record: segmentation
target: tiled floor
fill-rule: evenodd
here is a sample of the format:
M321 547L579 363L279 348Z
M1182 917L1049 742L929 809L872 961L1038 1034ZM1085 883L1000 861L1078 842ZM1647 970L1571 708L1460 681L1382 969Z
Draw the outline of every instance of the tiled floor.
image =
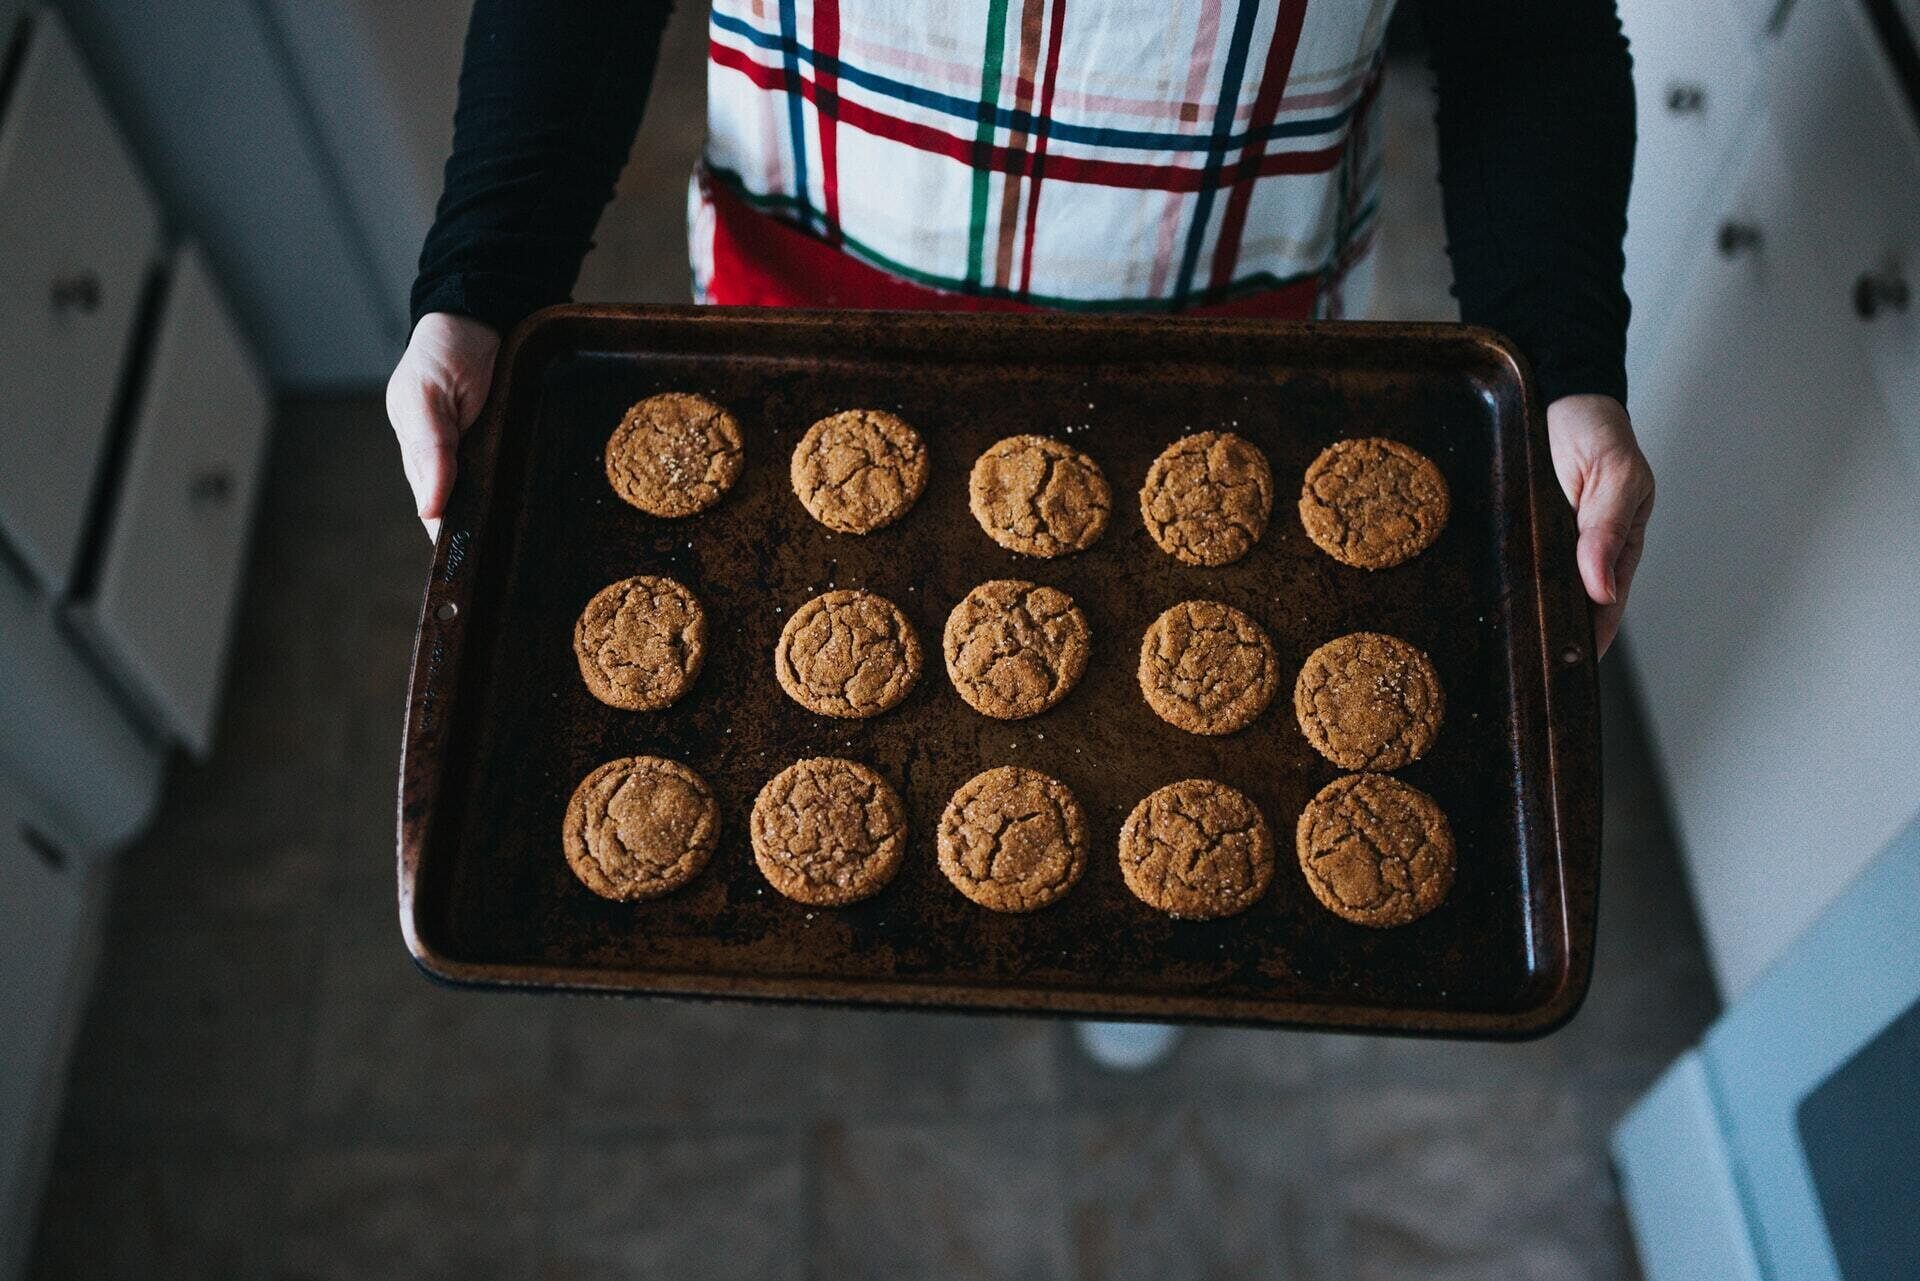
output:
M1610 670L1606 699L1607 841L1599 964L1585 1011L1561 1034L1517 1047L1209 1030L1191 1033L1168 1064L1138 1076L1107 1075L1081 1059L1061 1023L472 994L432 986L407 963L393 915L392 801L405 669L426 550L376 401L290 405L279 425L218 752L206 765L180 767L153 835L123 859L99 990L82 1034L32 1274L41 1278L546 1278L1204 1278L1622 1278L1637 1275L1604 1158L1603 1136L1631 1099L1699 1032L1715 1008L1699 940L1635 721ZM1386 305L1398 315L1446 314L1424 90L1409 76L1392 104ZM618 224L646 192L634 188L582 293L672 295L680 241L622 231L678 213L675 200ZM646 166L683 165L685 140L656 123L639 152ZM684 76L662 87L656 117L698 89Z

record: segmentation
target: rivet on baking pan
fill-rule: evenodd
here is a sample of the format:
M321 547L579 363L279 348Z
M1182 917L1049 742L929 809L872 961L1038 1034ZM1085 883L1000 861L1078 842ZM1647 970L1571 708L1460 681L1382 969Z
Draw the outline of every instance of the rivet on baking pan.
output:
M452 602L444 602L435 609L435 617L440 621L445 622L454 619L458 613L458 606Z
M1562 651L1561 659L1564 665L1571 666L1575 665L1582 661L1583 655L1582 649L1577 646L1568 646Z

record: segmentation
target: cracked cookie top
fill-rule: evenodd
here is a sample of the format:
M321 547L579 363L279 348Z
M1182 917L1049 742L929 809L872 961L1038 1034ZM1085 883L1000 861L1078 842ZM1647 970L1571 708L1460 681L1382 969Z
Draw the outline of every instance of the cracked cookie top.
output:
M1189 779L1160 788L1143 799L1124 822L1120 837L1120 865L1127 887L1146 904L1181 919L1210 919L1236 914L1251 905L1268 889L1274 870L1274 845L1270 828L1254 803L1239 791L1215 780Z
M1297 826L1297 854L1310 889L1327 908L1350 922L1380 928L1404 925L1426 915L1444 900L1455 876L1456 854L1450 827L1438 804L1425 793L1387 775L1364 773L1345 776L1324 787L1303 810Z
M893 603L870 591L841 589L814 597L793 614L784 628L775 651L775 674L781 686L794 700L815 713L846 719L868 718L889 710L905 699L922 672L922 651L910 623Z
M901 418L881 410L859 409L840 412L814 423L793 452L790 473L793 489L808 512L823 525L840 532L862 534L887 526L904 516L925 489L929 471L928 454L919 434Z
M1006 765L979 773L956 791L942 815L938 833L938 859L941 870L961 893L980 906L1005 913L1028 913L1056 902L1078 882L1086 867L1088 832L1084 811L1070 790L1057 779L1030 769Z
M978 712L1001 720L1031 717L1057 704L1073 688L1086 669L1092 636L1084 616L1067 592L1021 580L995 580L978 585L951 611L943 633L943 648L947 671L958 694Z
M750 815L751 840L757 865L772 886L789 899L814 906L838 906L866 898L885 886L898 871L905 847L906 816L900 798L880 775L861 764L841 758L805 758L779 773L761 789Z
M982 454L972 469L969 486L970 509L983 530L1000 546L1022 554L1048 558L1084 551L1100 538L1107 525L1111 507L1111 490L1099 467L1084 454L1055 439L1031 434L1002 439Z
M687 691L703 667L707 641L707 618L699 601L686 587L668 577L638 576L614 582L594 594L575 624L573 644L582 676L593 697L610 706L630 710L656 710L669 706Z
M1279 679L1278 660L1268 634L1246 614L1219 601L1189 600L1164 611L1148 628L1142 642L1137 678L1146 700L1156 714L1176 727L1199 735L1231 734L1252 722L1268 705Z
M640 900L664 895L690 881L707 863L716 845L721 813L710 788L698 774L676 761L646 756L610 760L587 775L572 794L563 819L563 850L574 873L589 890L609 900Z
M1233 433L1209 431L1183 437L1164 450L1151 466L1140 495L1143 518L1150 535L1162 550L1187 564L1221 567L1245 556L1264 533L1273 505L1273 477L1267 458L1254 444Z
M1418 759L1433 745L1444 714L1444 694L1429 656L1404 640L1385 634L1358 632L1322 644L1306 660L1294 686L1294 706L1301 730L1313 747L1339 767L1351 770L1395 770Z
M1400 564L1423 551L1439 536L1449 517L1450 499L1445 479L1430 458L1401 443L1380 438L1342 440L1324 450L1306 470L1299 507L1302 524L1312 541L1336 560L1363 569L1381 569Z
M743 465L743 436L738 422L725 408L703 396L687 393L665 393L642 400L629 409L607 443L604 459L607 476L614 491L629 504L658 517L685 517L715 505L739 478Z

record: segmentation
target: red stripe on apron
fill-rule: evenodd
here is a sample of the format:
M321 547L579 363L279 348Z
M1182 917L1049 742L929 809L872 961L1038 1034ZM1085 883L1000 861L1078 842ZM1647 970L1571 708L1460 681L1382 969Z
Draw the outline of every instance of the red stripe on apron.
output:
M1305 18L1307 0L1282 0L1249 127L1249 139L1242 152L1233 188L1215 248L1210 285L1217 290L1230 282L1236 265L1255 178L1261 168L1266 141L1265 134L1277 115Z
M714 181L704 186L714 210L712 269L707 298L713 305L875 310L929 310L1033 313L1048 309L1004 298L961 294L924 287L894 276L857 259L819 237L753 209L733 191ZM1188 308L1184 314L1308 319L1313 313L1319 281L1311 278L1218 304Z
M836 245L840 238L836 123L839 111L837 80L840 29L837 0L815 0L813 8L815 59L815 102L821 152L823 195L827 237Z
M1030 291L1040 189L1044 176L1049 128L1053 115L1054 92L1060 58L1066 0L1054 0L1049 36L1050 45L1045 64L1040 112L1040 130L1031 162L1032 179L1029 185L1027 218L1023 241L1020 292Z

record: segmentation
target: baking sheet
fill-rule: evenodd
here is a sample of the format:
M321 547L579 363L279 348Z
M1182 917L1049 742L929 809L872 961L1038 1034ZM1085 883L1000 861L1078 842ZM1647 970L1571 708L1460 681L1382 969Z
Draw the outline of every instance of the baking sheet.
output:
M399 829L400 919L421 967L449 981L513 986L1055 1012L1507 1037L1542 1033L1572 1015L1590 971L1599 845L1598 715L1590 617L1573 575L1572 532L1521 362L1497 335L1460 326L572 307L533 317L503 352L492 402L469 436L425 596L407 717ZM1309 748L1291 715L1290 684L1307 652L1355 629L1399 634L1431 654L1447 694L1447 718L1433 750L1396 775L1436 796L1454 827L1460 867L1448 900L1420 922L1384 932L1344 923L1316 903L1293 858L1293 826L1307 798L1342 772ZM846 909L811 909L778 897L753 866L746 818L760 785L795 759L819 753L854 757L884 773L907 802L911 848L894 884ZM576 882L559 849L560 816L577 781L605 759L645 752L680 759L710 781L725 825L712 865L677 894L636 905L601 901ZM988 913L953 891L935 864L935 823L951 792L980 769L1025 764L1065 780L1087 807L1094 841L1087 876L1061 903L1025 917ZM1274 829L1279 861L1273 889L1244 915L1182 923L1148 909L1125 890L1114 853L1120 821L1152 789L1190 775L1218 778L1254 797ZM1008 576L1052 584L1074 595L1095 633L1089 672L1060 706L1023 722L995 722L968 709L946 680L938 643L948 610L978 582ZM1378 433L1406 441L1438 462L1453 492L1452 518L1436 545L1403 566L1371 573L1338 564L1307 542L1293 508L1304 467L1333 439ZM1161 609L1193 596L1227 600L1266 626L1280 653L1283 687L1253 727L1221 739L1185 735L1152 715L1134 683L1140 634ZM897 710L845 723L807 713L778 689L770 655L789 612L831 587L867 587L902 607L929 654L925 676ZM706 603L713 645L696 687L670 710L634 714L599 705L582 686L569 641L579 609L605 583L636 573L670 574ZM1152 458L1179 435L1210 428L1234 430L1265 449L1277 479L1274 517L1255 551L1231 566L1198 569L1160 553L1141 524L1136 496ZM1116 497L1110 530L1090 552L1050 561L1017 556L990 543L967 512L967 471L991 442L1024 431L1062 436L1102 465ZM667 522L629 508L606 485L600 451L629 404L663 390L699 391L731 407L747 434L742 481L709 513ZM930 448L932 479L913 512L866 537L832 533L806 516L787 482L791 447L816 418L856 406L890 409L916 425Z

